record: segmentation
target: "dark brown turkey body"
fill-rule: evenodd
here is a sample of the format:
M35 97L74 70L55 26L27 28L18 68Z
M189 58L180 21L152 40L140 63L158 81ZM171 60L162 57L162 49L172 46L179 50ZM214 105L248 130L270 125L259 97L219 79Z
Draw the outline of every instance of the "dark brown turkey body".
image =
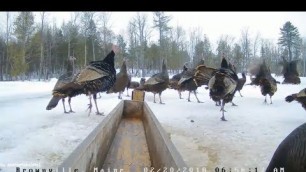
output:
M292 131L279 145L275 151L266 170L266 172L274 172L274 168L275 168L280 171L280 168L284 168L284 171L293 172L306 172L306 123L304 123Z
M216 102L222 101L221 102L221 107L222 115L221 120L226 121L225 117L224 116L224 107L226 103L232 102L234 96L236 91L236 87L238 82L238 77L234 70L230 69L227 61L224 57L222 60L221 67L216 72L214 76L210 79L208 84L209 92L210 97Z
M108 93L119 93L118 98L118 99L122 99L122 94L125 89L127 86L129 82L129 78L127 72L126 62L124 60L123 63L120 69L119 73L116 74L116 80L114 84L107 92Z
M77 86L73 89L62 89L64 88L68 85L75 80L74 69L74 62L75 58L71 57L73 58L69 58L67 65L66 72L65 74L61 75L56 83L52 92L53 97L51 99L48 104L46 108L46 110L50 110L56 107L60 99L61 100L62 100L64 111L64 113L67 113L74 112L71 107L71 98L81 94L85 92L82 91L84 91L82 87L81 86ZM70 109L70 111L67 111L65 105L65 98L68 97L68 102Z
M155 74L150 77L145 83L138 88L135 89L142 90L143 90L147 92L150 92L154 94L154 103L156 103L155 99L155 95L158 94L160 99L160 104L164 104L163 103L161 99L161 96L162 92L168 88L169 84L169 77L166 65L164 59L163 61L162 68L162 72L160 73Z

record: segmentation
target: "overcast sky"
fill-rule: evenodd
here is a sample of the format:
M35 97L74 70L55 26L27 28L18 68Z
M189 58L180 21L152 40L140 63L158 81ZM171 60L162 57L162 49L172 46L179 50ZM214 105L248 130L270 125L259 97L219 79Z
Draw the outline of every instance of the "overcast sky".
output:
M203 34L206 34L213 43L222 35L229 35L235 37L237 41L241 36L242 29L248 28L252 39L258 32L262 38L277 40L280 35L280 29L287 21L291 21L292 24L297 27L301 36L306 38L306 12L165 12L166 15L170 15L172 19L169 25L175 27L178 25L183 27L188 34L190 30L197 27L201 28ZM136 15L136 12L112 12L110 20L112 24L112 30L117 34L125 34L129 20ZM66 21L70 20L70 12L48 12L48 19L51 23L54 17L58 24L62 24L62 20ZM153 17L152 12L145 12L148 16L149 25L153 26ZM158 32L152 32L152 37ZM40 14L36 13L36 18L38 18ZM41 21L37 20L35 21L39 22Z
M290 21L293 25L297 27L302 37L306 37L306 12L165 12L165 14L173 17L170 23L171 26L182 26L187 32L193 28L199 27L202 28L202 32L208 36L212 40L217 40L222 34L225 35L226 34L237 38L238 40L241 35L241 30L245 28L249 28L250 34L254 36L258 33L260 33L261 37L264 38L277 40L280 35L280 29L284 24L285 22ZM127 25L131 18L136 15L136 12L112 12L111 17L112 29L117 33L124 33L127 27ZM58 20L62 18L66 20L70 20L70 15L60 12L55 15ZM150 22L150 26L152 24L153 17L152 12L144 12L148 14L148 18Z

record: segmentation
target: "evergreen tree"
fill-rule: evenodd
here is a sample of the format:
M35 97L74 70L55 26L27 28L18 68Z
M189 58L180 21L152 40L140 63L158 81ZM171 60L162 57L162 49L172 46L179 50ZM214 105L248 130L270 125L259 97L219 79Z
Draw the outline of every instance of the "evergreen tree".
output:
M14 23L14 34L16 35L18 43L20 46L15 50L16 55L13 60L14 60L13 64L19 66L16 66L12 67L16 70L18 67L18 71L15 71L13 73L18 75L19 74L24 73L26 72L28 68L28 64L26 62L30 61L30 56L27 55L28 52L27 49L31 39L31 37L34 31L34 16L32 12L20 12L16 19ZM20 60L20 62L16 61Z
M298 58L297 56L293 57L293 52L298 50L300 46L301 40L298 29L289 21L287 21L280 30L281 30L281 36L279 39L278 44L285 48L286 51L288 51L288 60L292 62L293 58Z
M126 44L124 39L122 35L119 34L117 37L117 44L119 47L121 51L116 55L117 68L118 67L120 68L123 62L123 59L127 57L126 48Z
M243 54L242 49L240 45L236 43L234 46L233 51L233 63L235 64L237 71L237 72L245 70L244 68L243 70L242 60L243 62L243 56L244 58Z
M202 59L204 59L204 43L205 42L202 41L198 42L195 46L195 53L193 59L194 65L195 65Z
M159 62L161 67L162 58L167 58L166 55L166 51L168 51L164 48L167 46L166 43L167 34L168 32L171 28L168 24L170 22L171 18L170 16L166 16L164 12L154 12L153 15L153 27L158 29L159 33L159 44L161 49L160 52L160 58Z
M204 34L203 47L204 45L203 49L204 47L203 52L203 54L206 66L207 65L212 65L213 57L213 53L211 48L211 44L208 37L205 35Z

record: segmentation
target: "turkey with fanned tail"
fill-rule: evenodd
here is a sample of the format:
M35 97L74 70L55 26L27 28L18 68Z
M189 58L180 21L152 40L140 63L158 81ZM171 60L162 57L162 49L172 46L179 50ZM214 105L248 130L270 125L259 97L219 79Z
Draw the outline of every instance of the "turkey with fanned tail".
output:
M203 103L198 99L196 89L197 91L198 86L195 82L194 80L194 76L196 72L196 69L194 68L189 68L187 71L182 74L181 78L178 83L178 88L183 91L187 90L188 91L189 91L188 97L187 99L189 103L190 101L190 96L191 92L193 92L196 98L198 103ZM204 64L204 60L202 59L195 65L197 66L202 65Z
M220 68L216 71L214 76L210 79L208 83L209 93L210 97L216 102L221 102L221 107L222 115L221 119L222 121L226 121L225 117L224 116L224 111L225 113L224 107L226 103L232 102L234 96L236 91L236 87L238 82L238 77L234 70L231 69L228 64L227 60L223 57L221 64L221 68Z
M270 104L272 104L272 97L275 93L277 90L277 83L280 83L274 79L271 74L270 70L267 66L264 60L262 64L261 63L255 77L250 84L251 85L255 85L260 86L261 92L263 96L265 96L264 104L265 103L267 103L267 95L271 96L270 97Z
M208 85L209 80L214 76L217 70L217 69L210 67L207 66L203 64L204 65L198 65L196 68L196 73L195 71L194 78L195 84L199 87L203 85Z
M281 63L283 66L282 75L283 73L284 81L281 83L286 84L300 84L301 82L297 68L297 64L299 60L293 60L288 62L283 56L283 62Z

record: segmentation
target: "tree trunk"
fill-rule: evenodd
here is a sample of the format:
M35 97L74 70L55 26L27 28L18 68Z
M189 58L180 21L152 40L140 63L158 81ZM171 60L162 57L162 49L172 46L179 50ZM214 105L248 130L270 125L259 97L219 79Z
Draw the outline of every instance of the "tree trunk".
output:
M94 62L96 60L95 55L95 49L94 42L94 38L92 38L92 42L93 56L93 57Z
M87 46L86 33L85 36L85 48L84 46L85 52L84 50L85 55L84 53L85 59L84 66L88 65L87 64Z
M45 60L46 64L45 62L45 73L44 71L45 75L44 78L45 80L49 80L50 74L50 69L52 65L51 64L51 40L48 46L47 47L47 51L46 49L47 53L47 56Z
M71 42L69 37L68 48L68 60L70 56L70 52ZM86 63L86 62L85 61L85 63Z
M305 77L306 75L306 56L305 52L306 52L304 49L303 58L303 77Z
M107 54L106 47L107 49L106 44L107 44L106 41L106 27L104 22L104 29L103 36L104 50L104 55L102 56L106 56Z
M41 39L40 52L41 50L40 55L40 61L39 76L39 82L42 77L43 73L43 69L44 65L43 66L44 62L44 39L43 35L44 23L44 13L43 11L42 16L41 23L42 21L41 30Z
M7 12L6 18L6 22L7 26L6 27L6 57L4 61L5 71L5 75L8 76L9 74L9 12Z
M289 59L289 61L292 61L292 54L291 49L291 45L289 43L288 47Z
M145 70L144 57L144 53L143 46L141 46L141 54L140 54L142 69L142 77L145 77L146 73Z
M5 55L4 51L1 52L3 52L1 56L0 57L0 81L3 81L3 68L4 66L3 65L4 53Z
M26 43L25 42L27 41L24 40L22 52L22 67L25 68L26 64L26 59L25 61L26 55ZM23 71L22 77L23 75L22 80L23 82L26 78L26 71Z
M160 26L159 30L160 42L160 46L161 48L159 54L159 66L161 66L162 62L162 58L164 47L163 48L163 43L162 39L163 41L162 30Z

